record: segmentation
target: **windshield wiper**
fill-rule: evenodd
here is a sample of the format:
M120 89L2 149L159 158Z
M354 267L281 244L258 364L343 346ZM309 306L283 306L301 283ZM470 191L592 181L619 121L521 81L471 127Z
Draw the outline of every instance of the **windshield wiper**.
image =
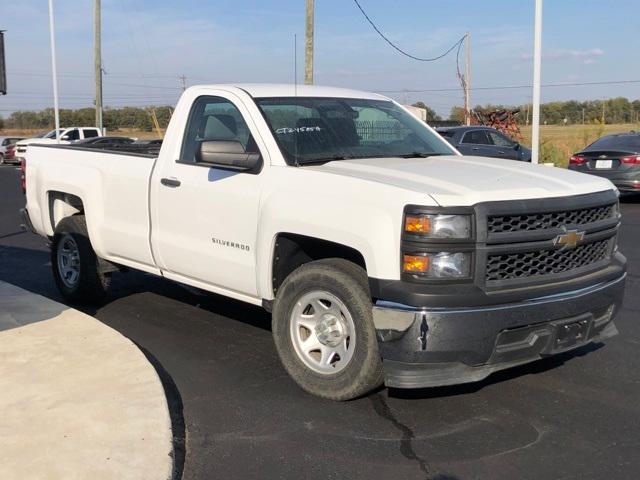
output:
M341 160L345 160L357 158L358 157L337 154L332 156L312 159L299 161L297 162L299 166L314 164L326 163L332 161Z
M442 155L441 153L437 153L433 152L429 153L427 152L421 152L415 151L407 154L399 155L398 156L398 157L403 158L429 158L427 157Z
M411 153L396 155L398 154L382 155L344 155L338 154L331 156L298 161L296 165L300 166L325 163L340 160L345 160L382 158L427 158L433 156L445 155L442 153L430 152L420 152L416 151Z

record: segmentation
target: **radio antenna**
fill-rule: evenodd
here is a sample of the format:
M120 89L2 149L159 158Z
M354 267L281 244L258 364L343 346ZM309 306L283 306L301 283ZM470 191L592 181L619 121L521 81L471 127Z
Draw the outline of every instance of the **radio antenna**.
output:
M294 97L296 98L295 103L296 107L296 113L299 117L298 109L297 98L297 34L294 33ZM298 138L297 131L293 133L295 139L294 148L296 165L299 166L298 157Z
M297 98L297 34L294 34L294 93Z

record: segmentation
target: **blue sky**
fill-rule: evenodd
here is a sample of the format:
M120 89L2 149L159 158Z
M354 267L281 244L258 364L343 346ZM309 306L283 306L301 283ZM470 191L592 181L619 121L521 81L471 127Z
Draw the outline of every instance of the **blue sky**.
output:
M103 30L104 96L107 106L174 104L180 93L178 75L187 76L187 84L229 82L293 82L293 35L298 35L298 79L303 77L304 0L179 0L103 0ZM531 84L533 43L533 0L488 1L468 0L399 0L395 1L359 0L372 19L398 45L416 56L431 56L443 52L468 30L472 36L472 86L479 87ZM546 0L544 10L542 83L640 80L639 48L640 36L635 20L640 12L638 1ZM376 35L351 0L316 0L316 83L377 91L446 89L459 87L455 73L455 54L433 63L416 62L398 54ZM9 94L0 98L0 115L7 116L12 110L51 107L51 88L47 4L45 0L0 0L0 30L5 28ZM61 108L74 108L93 105L92 0L54 0ZM595 99L623 96L640 99L640 83L620 85L543 88L542 101L562 99ZM462 93L455 92L391 93L387 94L403 102L423 101L445 116L453 105L462 104ZM530 89L497 89L472 92L472 104L501 103L517 104L529 101Z

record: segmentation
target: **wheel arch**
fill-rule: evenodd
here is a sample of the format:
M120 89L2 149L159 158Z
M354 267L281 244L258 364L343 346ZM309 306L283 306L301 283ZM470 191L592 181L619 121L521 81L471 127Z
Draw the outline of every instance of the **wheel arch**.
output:
M367 271L365 256L357 249L351 246L325 239L288 232L281 232L276 235L274 240L271 261L271 292L275 296L279 287L289 274L302 265L312 261L329 258L341 258L352 262Z
M55 231L57 225L65 218L75 215L85 213L85 206L83 201L79 196L65 192L52 190L47 192L47 207L49 224L51 231Z

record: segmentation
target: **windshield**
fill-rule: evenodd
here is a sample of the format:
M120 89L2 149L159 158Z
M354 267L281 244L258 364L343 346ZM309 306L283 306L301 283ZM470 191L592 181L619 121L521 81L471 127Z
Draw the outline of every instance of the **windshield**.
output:
M47 138L51 139L56 137L56 131L55 129L45 134L42 138ZM59 129L60 134L62 134L63 130L64 129Z
M439 135L430 131L423 122L390 101L381 100L317 97L283 97L279 98L259 98L255 101L265 117L284 156L290 164L299 165L344 159L382 157L423 157L435 155L449 155L455 153Z

